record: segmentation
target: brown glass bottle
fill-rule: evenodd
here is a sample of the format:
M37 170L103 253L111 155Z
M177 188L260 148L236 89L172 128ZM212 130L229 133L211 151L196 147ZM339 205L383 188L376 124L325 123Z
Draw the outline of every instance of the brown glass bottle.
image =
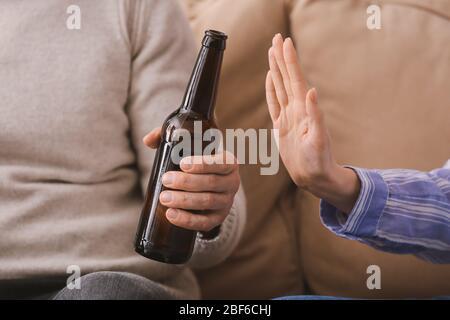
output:
M173 162L171 155L174 148L178 142L173 138L177 129L187 129L191 134L193 144L194 138L194 122L202 121L202 131L217 127L214 118L214 108L227 36L223 33L216 31L210 30L205 32L201 49L185 94L181 107L171 114L166 120L162 127L161 142L156 154L153 167L148 186L135 241L135 250L142 256L165 263L180 264L187 262L192 254L197 232L178 227L170 223L166 217L167 208L160 203L159 199L160 193L166 189L162 184L161 178L167 171L180 171L179 164ZM196 154L193 147L190 155Z

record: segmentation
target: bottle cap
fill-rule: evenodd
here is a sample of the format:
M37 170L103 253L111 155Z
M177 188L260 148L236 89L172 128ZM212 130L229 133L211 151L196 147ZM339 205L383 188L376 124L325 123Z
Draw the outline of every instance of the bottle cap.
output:
M224 33L219 31L213 30L207 30L206 32L205 30L205 35L202 42L202 45L209 48L214 48L220 50L225 50L226 46L226 41L229 37Z

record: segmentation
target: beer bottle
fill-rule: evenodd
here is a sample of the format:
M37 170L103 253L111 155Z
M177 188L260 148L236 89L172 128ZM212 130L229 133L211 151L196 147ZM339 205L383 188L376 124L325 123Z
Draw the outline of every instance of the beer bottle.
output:
M203 39L202 45L181 106L167 118L162 128L161 142L156 154L147 190L135 241L135 250L142 256L165 263L180 264L187 262L192 254L196 238L197 232L181 228L170 223L166 217L167 208L161 204L159 199L160 193L166 189L162 184L162 175L169 171L180 171L179 163L175 163L171 156L177 143L174 137L177 129L184 129L189 131L194 142L194 122L201 121L203 133L208 129L217 127L214 118L214 109L220 74L227 37L224 33L212 30L207 30ZM207 237L212 237L219 232L217 228L208 234L204 234ZM195 148L191 148L191 155L196 154Z

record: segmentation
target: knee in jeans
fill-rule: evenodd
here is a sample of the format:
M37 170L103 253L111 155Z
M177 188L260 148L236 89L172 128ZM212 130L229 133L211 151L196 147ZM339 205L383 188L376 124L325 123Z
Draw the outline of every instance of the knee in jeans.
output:
M162 285L138 275L121 272L97 272L85 275L80 278L80 289L69 290L68 288L64 288L54 299L85 299L94 300L98 299L113 300L144 299L142 300L159 299L168 299L172 298L169 292Z

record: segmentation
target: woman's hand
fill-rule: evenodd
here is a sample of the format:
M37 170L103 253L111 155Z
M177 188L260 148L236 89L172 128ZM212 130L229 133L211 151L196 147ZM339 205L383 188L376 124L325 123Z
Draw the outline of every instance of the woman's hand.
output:
M313 181L325 179L336 166L331 152L330 141L324 122L322 113L318 106L316 89L307 90L306 82L302 74L297 58L297 54L291 39L287 38L284 42L280 34L273 38L273 45L269 51L269 58L270 70L267 76L266 86L267 100L275 129L279 129L279 147L282 159L292 178L298 186L307 188Z
M281 157L291 177L297 185L330 202L345 212L349 212L353 206L359 192L359 181L353 170L344 168L337 164L332 154L330 140L321 110L318 105L318 97L316 89L307 89L307 84L303 76L292 40L288 37L284 42L282 36L279 34L274 37L272 46L269 50L269 62L270 68L266 81L266 89L267 101L274 128L279 130L279 149Z
M212 156L199 156L187 157L182 160L180 164L182 171L178 172L168 172L163 175L162 181L164 186L170 189L162 192L160 196L160 202L165 206L169 208L166 213L167 219L175 225L187 229L206 232L211 230L222 223L228 215L233 204L235 195L239 189L240 183L239 168L236 160L232 154L227 152L223 154L219 154ZM160 140L161 128L157 128L148 134L143 140L146 145L152 148L157 148ZM190 212L198 210L206 211L204 215ZM216 158L221 158L222 161L212 161L211 157Z

